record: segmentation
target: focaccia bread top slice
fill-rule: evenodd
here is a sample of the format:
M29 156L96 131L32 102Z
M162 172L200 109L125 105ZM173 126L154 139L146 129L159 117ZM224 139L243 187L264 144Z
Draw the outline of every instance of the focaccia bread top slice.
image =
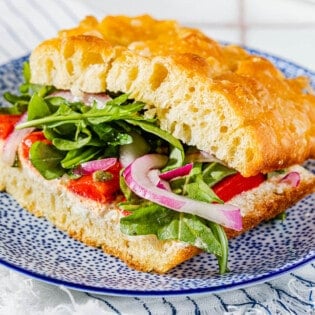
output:
M74 94L87 93L98 93L106 91L130 93L130 97L147 102L147 116L156 116L160 123L161 128L170 132L185 143L196 146L200 149L214 155L231 167L236 169L246 176L254 175L260 172L264 173L300 163L315 155L315 97L312 93L307 79L303 77L288 79L269 61L264 58L249 54L243 49L237 46L223 45L207 37L198 30L182 27L174 21L158 21L146 15L137 17L113 16L107 17L99 22L93 17L86 18L74 29L60 31L58 37L42 42L32 53L30 59L32 82L42 84L53 85L59 89L70 89Z

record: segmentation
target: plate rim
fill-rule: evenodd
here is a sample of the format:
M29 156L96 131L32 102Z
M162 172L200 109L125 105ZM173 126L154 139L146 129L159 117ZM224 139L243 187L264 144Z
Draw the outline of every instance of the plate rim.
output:
M264 282L268 281L289 273L305 265L314 261L315 263L315 251L310 251L308 257L301 257L295 262L289 264L291 265L278 269L280 270L270 270L263 274L254 276L254 278L245 280L243 279L232 283L213 286L209 286L201 288L174 290L170 289L158 290L144 290L140 291L136 290L118 289L91 286L58 279L30 270L26 269L0 258L0 265L23 275L52 285L63 286L74 290L99 294L106 294L112 296L133 296L152 297L171 296L194 295L201 295L234 290L260 284ZM244 48L250 52L264 57L283 62L288 66L292 66L302 71L309 76L311 84L315 85L315 71L311 70L292 61L271 53L254 48L245 46ZM29 54L13 59L5 63L0 65L0 68L4 68L18 64L24 61L28 60Z
M212 287L178 290L152 290L144 291L121 289L116 289L97 287L77 284L43 275L36 272L30 271L0 259L0 265L5 267L18 273L51 285L62 286L69 288L69 289L97 294L105 294L111 296L132 297L136 296L147 297L157 297L166 296L170 297L174 296L193 295L203 295L213 293L225 292L253 286L275 279L283 275L287 274L308 264L315 261L315 251L312 256L278 271L273 272L245 281Z

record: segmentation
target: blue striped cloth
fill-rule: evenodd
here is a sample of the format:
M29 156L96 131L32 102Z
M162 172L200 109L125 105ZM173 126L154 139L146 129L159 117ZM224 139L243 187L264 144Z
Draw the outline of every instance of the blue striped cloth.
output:
M25 315L68 315L73 314L84 315L89 314L106 315L111 314L124 315L128 314L141 315L157 314L174 315L188 315L192 314L199 315L280 315L312 315L315 311L315 264L313 263L291 273L270 281L254 286L231 291L211 294L170 297L131 297L100 295L87 292L74 291L67 288L55 286L47 283L28 278L0 265L0 314Z
M33 290L42 301L38 305L38 314L42 314L49 309L56 309L55 315L60 309L60 314L83 314L83 310L89 310L90 314L97 314L90 311L96 309L98 314L232 314L315 314L315 264L313 263L277 279L248 288L214 294L170 297L127 297L98 295L90 293L79 292L29 279L32 283L27 290ZM100 10L101 0L88 1L72 0L0 0L0 64L4 64L10 60L28 54L33 47L46 38L54 36L59 29L73 26L86 15L90 14L101 16L111 12ZM25 281L25 276L19 275L0 266L0 283L10 279L17 282ZM8 288L0 284L0 313L5 302L1 298L11 299ZM11 297L15 298L15 307L21 311L19 314L23 314L23 305L19 305L24 299L17 299L15 290L11 290ZM132 2L126 1L117 1L117 11L119 11L118 3L125 6L131 5ZM56 297L52 300L46 297L51 295ZM28 296L30 306L32 297ZM28 309L24 314L30 314ZM82 313L78 311L80 306ZM69 313L64 312L68 309Z
M50 0L46 1L36 0L27 1L19 0L15 1L7 0L0 0L0 7L1 16L0 21L0 32L1 36L0 51L0 63L2 64L13 58L19 57L28 53L33 47L46 38L54 36L59 29L70 27L76 24L78 20L85 16L89 10L83 5L83 1L70 1Z

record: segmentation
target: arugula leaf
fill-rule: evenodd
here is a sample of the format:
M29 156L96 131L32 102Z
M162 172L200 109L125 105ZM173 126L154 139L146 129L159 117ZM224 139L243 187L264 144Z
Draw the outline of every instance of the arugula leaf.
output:
M212 187L217 183L221 181L224 178L228 176L236 173L236 170L227 167L219 163L213 162L206 166L203 170L203 180L211 187Z
M133 192L126 183L126 182L123 176L122 177L123 168L120 173L119 181L120 187L120 189L125 197L127 201L128 202L122 203L119 205L126 210L130 210L129 205L131 205L131 208L134 209L135 207L138 208L138 205L133 206L135 205L132 204L138 201L139 201L139 197L133 193Z
M267 175L267 179L269 179L275 176L282 175L280 174L285 174L286 172L286 170L284 169L280 169L282 170L276 170L272 172L269 172Z
M74 123L78 121L84 121L89 124L96 125L100 123L109 122L117 120L138 119L146 120L140 116L135 117L136 113L136 110L140 110L144 105L138 103L134 104L121 106L108 104L102 109L96 107L92 107L82 104L80 108L76 108L77 103L69 103L65 102L60 105L58 109L54 114L44 117L32 120L19 125L19 129L31 127L39 127L48 126L53 127L58 126L65 123Z
M156 124L156 120L152 119L148 120L142 114L144 103L129 100L127 94L123 94L107 102L104 108L98 108L96 103L91 106L87 106L81 102L70 102L60 97L50 96L44 97L38 92L31 97L29 104L29 117L28 121L17 126L18 129L29 127L35 127L43 129L45 135L59 151L67 151L65 159L61 164L66 170L83 161L87 161L87 158L100 158L110 153L118 154L116 147L122 145L129 144L133 141L129 131L137 128L147 135L156 143L155 137L172 148L171 153L171 161L177 165L182 165L184 158L184 150L181 142L168 133L160 129ZM80 149L87 148L87 154L84 154ZM94 145L97 149L91 149Z
M24 82L26 83L30 83L31 75L30 65L28 61L27 61L23 63L22 74L23 74Z
M172 210L171 212L166 208L152 203L148 206L142 207L137 209L130 215L122 218L120 222L120 226L121 230L124 234L133 235L145 235L152 234L159 235L159 229L166 224L169 224L173 219L174 214Z
M173 147L170 153L169 158L167 165L163 168L162 172L166 172L166 171L174 169L183 165L184 163L184 158L182 157L185 157L184 151L182 147Z
M213 233L214 235L221 245L222 253L221 255L216 255L218 261L219 269L220 274L225 274L223 273L229 272L228 263L228 257L229 253L228 240L225 232L222 226L219 225L215 223L208 221L207 224Z
M97 147L90 147L88 148L84 147L82 148L76 149L68 151L68 152L65 157L61 161L61 166L65 169L70 169L75 167L83 163L93 159L97 157L102 151L102 149Z
M182 165L184 161L185 155L183 147L180 141L172 135L166 131L162 130L157 126L147 121L142 120L142 121L138 120L128 119L127 122L135 126L139 126L142 129L157 136L162 139L171 144L178 151L175 153L173 153L173 157L176 156L176 160L178 160L177 165Z
M117 120L126 120L130 118L139 119L143 119L143 117L138 115L138 112L142 110L144 106L144 104L140 102L136 102L129 104L125 105L116 103L114 99L111 101L107 102L104 108L100 109L96 106L93 106L91 110L89 110L86 117L90 123L95 124Z
M0 113L6 114L10 114L14 115L15 114L21 114L25 112L26 112L30 97L25 95L17 96L9 92L5 92L3 95L4 99L8 102L14 105L10 106L0 107Z
M208 184L214 181L212 176L216 176L211 174L210 170L216 171L215 163L212 163L204 168L204 163L194 163L192 170L188 176L172 180L170 183L172 190L178 193L183 195L187 195L189 198L211 203L211 202L224 203L214 192L211 188L211 184ZM222 173L221 177L227 176L231 172L228 169L224 175Z
M68 151L81 148L87 145L89 145L92 139L92 135L88 128L80 128L80 124L77 128L77 131L73 139L66 139L57 137L52 140L52 143L60 150L64 151Z
M31 97L35 92L41 97L48 95L53 92L55 88L51 86L46 86L38 85L30 83L30 78L31 76L29 63L25 62L23 65L23 71L24 81L19 87L20 96L9 92L4 92L3 96L6 101L13 106L7 107L0 107L0 113L13 114L22 114L26 112L28 108Z
M154 234L161 240L179 240L195 246L209 253L212 253L219 256L222 256L222 249L220 244L206 223L206 221L194 215L181 213L167 209L167 208L151 203L150 205L139 208L130 215L122 218L120 222L120 227L122 232L128 235L143 235Z
M60 162L64 157L64 153L58 150L53 146L49 144L44 143L39 141L33 143L30 149L30 161L43 177L48 180L58 178L64 174L64 170L61 166Z
M190 183L185 186L185 190L189 198L193 199L210 203L215 202L220 203L224 203L221 199L217 197L213 190L204 182L201 176L198 176L195 182Z
M118 129L116 125L107 124L101 123L103 124L93 125L92 128L93 130L98 136L101 140L108 144L116 146L117 145L123 145L132 143L133 140L131 135L125 132L121 131L120 130L120 125Z
M286 211L282 212L275 217L274 219L277 220L285 221L287 217L287 213L285 212Z
M129 95L131 94L125 93L123 94L117 95L107 102L107 104L112 105L119 105L117 106L125 104L129 99Z
M42 98L39 94L35 93L31 98L29 102L28 109L28 120L32 120L37 118L41 118L47 116L51 114L51 112L48 106L43 97Z

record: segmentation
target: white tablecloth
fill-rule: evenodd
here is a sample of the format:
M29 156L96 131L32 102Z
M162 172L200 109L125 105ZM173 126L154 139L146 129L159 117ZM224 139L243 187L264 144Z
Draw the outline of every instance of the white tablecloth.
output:
M214 294L155 298L107 296L75 291L35 280L0 266L0 315L9 314L59 314L139 314L273 314L315 314L315 262L273 280L247 288ZM94 1L56 0L20 0L16 1L8 0L0 0L0 64L27 54L38 43L45 38L54 36L57 30L75 25L79 19L88 14L93 14L100 16L107 14L105 1L103 1L104 11L100 10L101 4ZM122 11L126 14L126 7L130 6L132 15L134 2L125 1L125 6ZM114 5L114 0L111 4L111 9ZM120 12L118 6L116 11Z

